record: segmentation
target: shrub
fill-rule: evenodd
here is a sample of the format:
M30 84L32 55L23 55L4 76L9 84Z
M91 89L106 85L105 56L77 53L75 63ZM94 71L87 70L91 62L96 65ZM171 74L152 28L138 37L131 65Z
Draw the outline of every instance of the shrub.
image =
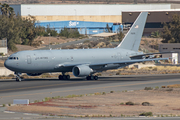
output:
M69 29L65 27L61 30L61 31L59 35L67 38L79 38L81 36L82 37L79 33L78 29L77 28L75 29Z
M120 102L120 105L124 105L123 101L121 104Z
M161 86L161 88L166 88L166 86Z
M106 95L105 91L104 93L103 91L102 95Z
M156 71L158 70L157 67L156 67L151 70Z
M151 87L145 87L144 90L153 90L153 88Z
M97 92L98 93L94 93L94 95L101 95L101 93Z
M89 117L89 115L85 115L85 117Z
M140 114L138 115L140 116L153 116L152 112L144 112Z
M35 100L34 103L38 103L39 101L40 100Z
M3 104L3 108L4 107L7 105Z
M45 101L48 101L52 98L47 97L46 96Z
M143 102L142 105L145 106L151 106L153 105L148 102Z
M125 105L134 105L134 103L130 101L125 103L127 104Z
M102 74L100 73L95 74L98 76L102 76Z
M114 93L114 91L110 91L110 93Z
M74 95L69 95L64 98L71 98L78 97L78 95L76 95L72 94Z
M40 76L43 78L50 78L52 76L48 73L44 73Z
M116 75L120 75L120 72L117 72Z
M158 87L157 85L155 88L156 90L160 88Z
M8 77L14 77L14 74L9 74Z

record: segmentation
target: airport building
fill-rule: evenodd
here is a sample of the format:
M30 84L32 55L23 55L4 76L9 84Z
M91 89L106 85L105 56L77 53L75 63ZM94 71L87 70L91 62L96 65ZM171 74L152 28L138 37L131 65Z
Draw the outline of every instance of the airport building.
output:
M177 53L177 63L180 63L180 43L163 43L165 44L160 44L159 47L159 52L172 52L174 53L162 54L163 59L164 58L172 58L172 60L174 56L172 55L175 53Z
M20 15L23 17L28 17L29 15L34 16L37 21L38 21L37 25L41 25L46 27L48 25L55 29L59 31L64 27L73 28L78 28L79 32L83 34L95 34L103 32L105 30L107 23L112 31L113 32L117 32L118 28L120 27L122 28L121 24L130 24L136 19L134 18L138 16L138 12L137 14L133 13L131 17L125 15L128 11L128 15L134 11L152 11L156 10L161 11L166 11L175 10L180 8L180 4L80 4L54 5L46 4L48 5L34 4L22 4L18 5L12 5L10 6L14 8L15 13ZM154 29L149 30L153 32ZM163 19L158 20L159 21Z
M59 21L51 22L53 21L47 22L40 22L36 23L37 26L41 26L45 27L50 26L48 27L53 28L58 32L60 32L64 27L72 29L77 28L80 34L87 34L85 35L93 34L97 34L105 32L107 32L107 24L108 26L113 33L117 33L119 29L120 30L123 30L123 25L113 24L115 23L103 22L94 22L80 21L76 21L70 20L72 21Z
M144 35L149 35L152 33L150 32L159 31L157 30L161 31L163 28L163 23L169 23L173 15L176 14L180 15L180 9L171 9L167 10L152 10L147 12L149 12L146 23L144 31ZM128 11L126 12L122 12L122 23L124 24L128 24L132 25L138 16L140 12L141 11Z
M3 39L1 40L0 41L0 53L1 57L2 55L6 55L8 53L7 46L7 39Z

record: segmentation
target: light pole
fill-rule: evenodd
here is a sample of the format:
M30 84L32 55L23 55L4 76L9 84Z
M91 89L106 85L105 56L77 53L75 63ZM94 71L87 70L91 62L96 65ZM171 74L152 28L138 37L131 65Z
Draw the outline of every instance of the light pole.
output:
M50 33L48 33L49 37L49 50L50 48Z
M77 14L76 9L74 9L75 13L76 21L75 27L76 29L77 19Z

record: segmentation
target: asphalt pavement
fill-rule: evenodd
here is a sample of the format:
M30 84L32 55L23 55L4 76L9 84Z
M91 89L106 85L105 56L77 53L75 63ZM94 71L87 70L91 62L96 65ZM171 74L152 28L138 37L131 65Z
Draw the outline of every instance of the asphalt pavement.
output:
M92 80L94 81L88 81L82 78L73 78L70 80L59 80L55 78L43 79L26 79L21 81L23 82L17 82L13 79L7 80L0 80L0 104L6 104L11 103L12 105L13 99L29 99L31 103L32 102L36 100L40 100L40 101L46 97L65 96L73 94L88 94L98 92L107 92L105 93L112 91L121 91L128 90L126 91L143 89L146 87L154 87L158 86L160 87L166 85L176 84L180 84L180 74L175 74L173 75L140 75L122 76L100 77L98 81ZM41 120L48 119L60 119L58 118L69 120L77 120L81 118L70 118L55 116L44 116L36 114L20 113L14 113L6 111L4 107L0 107L0 120L3 119L9 120L12 119L43 119ZM155 120L163 119L170 120L174 119L175 120L180 119L180 118L177 117L169 118L162 117L164 118L150 118L144 117L146 118L139 117L141 118L91 118L93 120L102 120L106 119L111 120L130 120L128 119L137 120ZM85 120L90 118L82 118L81 120Z
M0 104L5 104L12 103L14 98L15 99L30 99L30 102L34 102L36 100L41 100L45 98L45 97L64 96L74 94L85 94L99 92L109 92L113 90L114 91L135 90L143 89L146 87L154 87L158 86L160 87L164 85L175 84L180 84L180 74L175 74L177 75L153 75L121 76L101 77L100 76L98 81L93 80L88 81L82 78L73 78L70 80L58 80L57 78L41 79L27 79L23 80L20 82L16 82L16 81L12 79L8 80L0 80Z

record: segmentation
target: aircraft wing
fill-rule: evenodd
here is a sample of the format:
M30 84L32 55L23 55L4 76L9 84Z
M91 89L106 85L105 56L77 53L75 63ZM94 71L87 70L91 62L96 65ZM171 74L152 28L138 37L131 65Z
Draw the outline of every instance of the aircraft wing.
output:
M73 67L79 65L86 65L91 67L96 66L102 66L110 64L131 64L141 62L149 61L162 60L167 60L170 58L154 58L152 59L143 59L129 60L122 61L108 62L94 63L85 63L71 64L59 64L55 66L55 68L66 67Z
M120 61L114 62L100 63L91 64L88 66L94 66L99 65L97 66L102 65L115 64L129 64L141 62L149 61L162 60L167 60L170 58L155 58L153 59L142 59L130 60Z
M139 59L137 58L142 59L143 56L147 56L157 54L162 54L175 53L174 51L169 51L171 52L165 52L151 53L143 54L131 56L129 57L133 59Z

